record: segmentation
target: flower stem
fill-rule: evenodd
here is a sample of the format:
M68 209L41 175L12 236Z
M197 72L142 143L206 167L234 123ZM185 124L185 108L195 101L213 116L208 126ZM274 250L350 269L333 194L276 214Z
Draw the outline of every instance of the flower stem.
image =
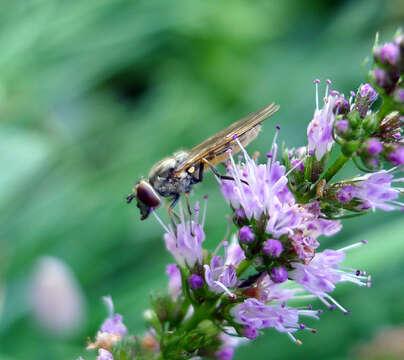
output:
M323 179L325 179L327 183L335 176L338 172L350 159L350 157L348 157L343 154L342 153L328 169L322 178Z
M238 277L245 271L249 268L251 264L251 260L245 259L240 263L240 264L237 269L236 273Z

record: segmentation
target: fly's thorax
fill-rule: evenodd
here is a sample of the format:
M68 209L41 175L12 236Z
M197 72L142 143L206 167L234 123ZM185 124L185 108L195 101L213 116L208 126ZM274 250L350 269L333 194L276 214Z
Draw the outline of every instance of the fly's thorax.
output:
M172 175L185 160L187 157L189 152L185 150L181 150L176 152L171 156L163 159L156 163L151 169L149 173L149 179L152 183L156 177L168 178Z
M149 181L152 187L162 196L166 197L179 195L185 192L189 192L193 177L185 171L179 173L175 173L188 156L188 151L184 150L180 150L169 157L163 159L153 166L149 174Z

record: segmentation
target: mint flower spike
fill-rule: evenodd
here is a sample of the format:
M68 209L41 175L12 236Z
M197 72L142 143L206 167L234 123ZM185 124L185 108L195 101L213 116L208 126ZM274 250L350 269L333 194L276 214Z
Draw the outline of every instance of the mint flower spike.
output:
M258 300L253 298L245 300L242 304L235 305L230 312L236 322L250 328L249 330L254 329L275 328L277 331L286 333L295 343L301 344L302 343L291 334L300 329L306 329L312 331L315 329L302 327L299 321L299 316L307 316L318 320L318 311L312 310L302 310L289 307L284 304L278 305L266 305Z
M346 314L350 313L329 294L335 289L335 284L339 282L351 282L357 285L370 287L371 276L366 276L366 273L356 269L345 268L339 265L346 257L346 251L366 244L366 241L362 241L338 250L330 250L328 249L316 254L309 264L304 264L295 262L291 264L293 270L289 272L289 278L293 280L307 291L315 296L331 310L337 307Z
M100 349L100 351L104 349L111 349L115 344L120 343L123 337L127 335L127 328L123 323L123 319L122 315L114 312L114 307L112 299L110 296L104 296L103 300L107 308L109 314L102 324L99 331L98 331L94 342L89 342L87 349ZM107 356L105 352L102 352L103 356ZM105 359L101 357L100 360Z
M122 336L126 335L127 331L126 327L123 323L122 321L123 319L122 315L114 313L114 307L112 299L110 296L105 296L107 297L103 297L103 300L106 305L109 312L109 316L104 322L101 327L101 331L105 333L114 334L118 334Z
M166 266L166 273L169 277L169 291L171 296L174 301L176 301L179 296L181 295L182 291L182 280L180 271L177 265L175 264L170 264Z
M236 139L243 155L238 164L235 163L233 157L229 153L229 163L227 169L227 173L235 179L233 180L224 180L220 182L220 187L223 195L227 202L235 209L243 209L247 219L252 219L259 220L263 214L267 215L269 219L266 224L266 233L271 234L276 238L284 234L290 234L301 224L301 216L295 200L287 185L288 181L285 167L281 165L276 159L277 147L276 140L279 127L277 127L271 151L267 156L267 164L257 164L248 154L240 142ZM253 237L249 235L248 229L244 228L243 232L240 234L242 241L252 241ZM247 186L242 180L249 184Z
M332 134L335 117L334 111L335 103L337 99L337 93L333 92L329 92L329 85L331 85L331 81L327 80L326 88L323 107L319 110L318 87L318 83L321 82L317 79L314 81L316 89L316 108L314 114L313 119L309 124L307 129L308 147L309 152L314 151L317 160L320 161L326 153L330 151L334 142L333 136Z
M344 204L350 203L353 199L357 199L361 203L357 206L357 210L363 210L372 209L374 212L377 208L384 211L403 210L404 208L404 203L395 200L403 193L404 188L400 187L393 187L393 183L400 182L404 182L404 177L395 179L391 169L391 171L382 170L374 173L367 174L363 176L351 179L350 181L346 181L347 184L338 190L336 196L339 201Z
M154 210L152 213L165 231L164 238L167 249L174 257L180 267L184 268L186 264L190 267L192 267L196 264L202 264L202 243L206 237L203 229L205 216L203 216L202 224L199 221L199 202L197 202L195 207L193 220L186 220L186 215L183 207L181 203L179 204L180 214L180 222L177 224L175 230L171 224L167 226L158 216ZM204 215L206 212L206 206L205 204Z
M227 246L225 251L226 255L225 262L221 256L213 256L209 265L205 264L204 269L205 280L211 291L218 294L225 292L232 298L236 297L234 293L230 289L235 287L239 282L236 273L236 268L245 258L244 252L238 244L236 237L233 237L231 244Z
M96 359L97 360L114 360L114 359L111 353L107 350L103 349L99 349L99 353Z

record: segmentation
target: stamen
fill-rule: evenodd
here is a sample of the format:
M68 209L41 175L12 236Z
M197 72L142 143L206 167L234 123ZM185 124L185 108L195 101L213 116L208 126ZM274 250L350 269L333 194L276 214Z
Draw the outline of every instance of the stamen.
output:
M170 232L169 228L165 225L161 219L154 210L153 212L152 210L152 213L156 219L166 232L168 233Z
M316 110L320 109L319 108L318 93L318 84L320 81L319 79L315 79L314 81L316 90L316 96L315 94L316 100Z
M204 201L204 205L202 218L202 222L201 224L202 228L204 227L206 218L207 210L208 199L208 195L204 195L203 197Z
M234 293L230 292L230 290L223 284L219 281L214 281L214 283L221 287L231 298L235 299L236 297L236 295Z
M217 252L219 251L222 246L227 246L228 244L227 240L230 233L232 220L231 217L232 216L227 216L227 220L228 219L226 231L223 239L217 246L213 252L212 256L216 256Z
M292 341L298 345L302 345L302 342L294 337L292 334L293 333L287 332L286 333Z
M278 134L280 130L280 129L279 125L276 126L276 130L272 143L271 148L271 152L272 156L269 158L268 156L268 160L271 159L276 159L277 151L277 140Z
M106 296L102 297L102 301L103 300L105 305L106 305L108 311L109 317L112 317L114 314L114 307L111 296Z
M347 313L348 313L350 312L341 305L333 298L329 295L327 293L327 298L333 302L338 308L346 314Z
M364 245L368 243L367 242L366 240L362 240L362 241L352 244L338 250L339 251L344 252L348 250L352 250L351 249L359 247Z
M329 87L331 84L331 80L327 79L326 82L327 86L326 84L325 98L328 98L329 88Z

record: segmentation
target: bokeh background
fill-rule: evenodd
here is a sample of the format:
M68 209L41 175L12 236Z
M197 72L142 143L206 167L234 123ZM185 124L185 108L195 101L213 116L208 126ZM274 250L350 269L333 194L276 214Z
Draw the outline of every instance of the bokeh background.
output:
M162 230L153 218L141 223L135 205L126 206L124 199L139 176L145 175L155 162L181 147L189 148L243 116L271 101L280 104L281 110L265 124L264 130L248 150L268 152L276 123L281 125L280 139L292 147L305 144L305 131L315 106L313 78L332 79L334 88L347 93L363 82L367 65L362 65L371 48L376 31L380 31L382 40L389 40L398 26L404 25L404 4L401 0L315 1L286 0L282 1L116 0L25 1L0 1L0 359L75 359L80 355L93 360L94 354L85 352L86 336L93 336L107 314L100 298L109 293L132 332L140 334L144 331L142 312L147 308L150 291L165 291L167 284L165 265L172 260L163 245ZM403 359L404 323L404 242L402 214L376 213L359 219L347 220L343 231L333 239L323 239L322 246L335 248L365 238L371 244L352 253L349 263L372 272L374 286L370 289L360 289L350 284L340 286L336 296L353 313L349 318L338 312L326 312L316 326L319 334L299 334L304 346L294 346L286 336L270 330L253 344L239 349L234 359ZM204 182L196 187L192 199L196 200L209 193L206 245L212 250L225 233L228 209L220 194L213 176L207 174ZM346 173L355 174L355 169L346 169Z

